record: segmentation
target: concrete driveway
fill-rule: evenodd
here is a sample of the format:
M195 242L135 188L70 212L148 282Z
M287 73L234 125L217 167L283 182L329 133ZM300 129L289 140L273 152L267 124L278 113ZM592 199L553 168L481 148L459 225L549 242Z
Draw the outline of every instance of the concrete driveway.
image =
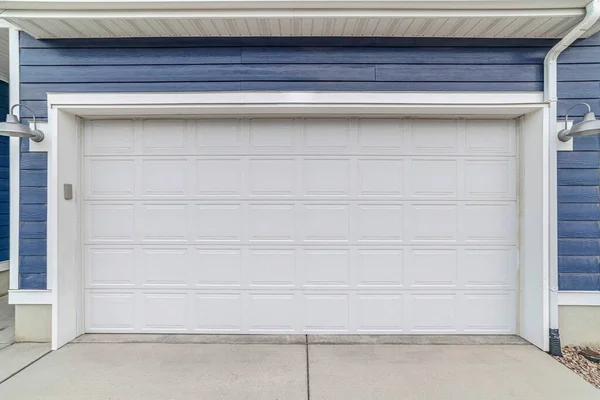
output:
M294 400L299 399L394 399L479 400L510 399L545 400L558 399L597 400L600 396L598 390L539 350L529 345L405 345L241 344L92 343L73 343L44 357L0 385L0 400L54 399L67 400L110 400L264 399Z

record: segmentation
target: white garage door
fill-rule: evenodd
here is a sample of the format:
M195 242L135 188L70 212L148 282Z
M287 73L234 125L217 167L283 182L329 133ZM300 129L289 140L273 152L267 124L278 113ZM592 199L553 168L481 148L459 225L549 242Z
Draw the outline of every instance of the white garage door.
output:
M84 203L86 332L455 334L514 333L516 321L516 122L508 120L292 119L100 120L86 122L84 145Z

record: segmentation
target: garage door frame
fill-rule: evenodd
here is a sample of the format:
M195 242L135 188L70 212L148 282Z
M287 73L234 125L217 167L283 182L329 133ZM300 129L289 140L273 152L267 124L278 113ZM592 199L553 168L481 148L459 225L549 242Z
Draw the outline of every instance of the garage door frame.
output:
M83 294L79 223L81 212L79 197L79 172L81 118L93 117L188 116L279 116L283 115L322 116L452 117L504 118L519 118L518 129L521 167L519 171L519 310L518 333L523 337L544 350L548 349L549 289L550 253L557 240L549 235L557 218L551 216L550 210L555 210L556 198L550 199L550 189L556 182L554 141L549 139L549 107L543 100L542 93L416 93L240 92L233 93L114 93L48 94L49 123L46 130L47 138L37 149L48 152L48 287L52 292L52 348L56 349L83 333ZM63 199L63 185L67 183L74 184L75 199L70 201ZM32 144L32 151L36 151L36 145Z

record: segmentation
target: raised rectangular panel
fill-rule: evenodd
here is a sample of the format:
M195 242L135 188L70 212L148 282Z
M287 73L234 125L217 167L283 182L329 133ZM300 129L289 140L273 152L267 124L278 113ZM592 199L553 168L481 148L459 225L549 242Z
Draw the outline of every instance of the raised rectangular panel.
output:
M125 293L88 292L86 296L86 308L85 321L86 331L91 332L111 331L116 332L126 332L134 330L135 312L135 296L133 292Z
M180 153L187 149L186 121L182 119L173 120L159 119L149 119L143 121L142 130L142 146L144 151L157 153Z
M458 162L455 160L429 159L416 159L411 161L411 180L410 178L411 195L416 198L425 198L429 199L446 198L456 198L458 195L459 178L458 173Z
M359 204L357 206L356 235L358 242L371 243L389 243L400 244L403 240L404 220L403 213L405 208L401 205L381 204L375 205Z
M147 159L142 161L142 195L152 197L158 196L173 197L181 197L189 194L188 183L189 175L187 159Z
M87 247L85 259L86 269L86 279L87 285L92 287L115 286L133 286L135 283L135 257L134 248L89 247Z
M418 154L451 154L459 152L458 120L411 120L411 141L412 151Z
M304 145L308 151L314 151L344 152L349 149L351 142L351 132L349 119L311 119L304 122Z
M295 128L293 119L252 119L249 121L250 127L250 146L255 151L266 151L270 152L277 151L284 151L288 153L292 152L294 142Z
M87 205L87 213L86 226L87 240L90 242L102 242L125 243L134 241L135 225L135 217L134 206L131 204L119 204L93 203Z
M194 318L193 323L194 331L199 332L229 332L233 333L242 331L242 298L241 294L204 293L195 295L194 304Z
M479 243L484 244L503 244L510 245L515 244L516 238L516 203L510 203L508 204L487 205L469 204L465 205L462 220L464 228L465 242L469 244Z
M180 248L167 247L165 248L142 248L140 264L138 268L142 281L143 287L185 287L188 283L188 274L189 266L187 248Z
M141 330L151 332L185 332L188 320L187 297L185 293L142 293L142 317Z
M331 332L345 332L349 330L349 296L346 294L304 294L303 308L304 326L303 331L309 333L313 332L317 333L320 332L324 333Z
M248 228L250 242L293 242L295 231L295 208L293 204L252 204L248 206L250 215Z
M404 140L403 121L395 119L360 119L358 122L358 144L361 150L367 152L377 152L401 154L404 150L405 145Z
M101 158L87 158L85 162L85 185L87 197L96 197L127 198L135 195L135 161L131 159Z
M250 293L249 297L250 305L249 304L248 327L249 331L253 333L278 333L294 332L296 315L295 308L295 298L294 294L276 294L264 293L258 294L254 293Z
M456 294L411 294L409 304L410 316L408 319L409 332L413 333L452 333L458 330L457 312L458 304Z
M404 160L398 159L360 159L357 161L358 169L358 195L366 197L389 197L400 198L404 196Z
M249 193L251 197L268 197L277 196L292 197L294 194L294 189L296 180L295 173L295 163L294 159L249 159L249 177L248 181L249 189Z
M244 265L244 272L248 275L247 282L252 287L295 287L295 249L250 249L248 254L249 258Z
M88 120L86 124L85 151L85 155L101 155L124 154L132 154L135 150L134 120Z
M456 287L458 280L458 254L456 249L411 249L409 255L406 277L407 276L408 285L412 287Z
M465 160L465 194L467 199L515 199L516 182L515 181L515 166L513 161L509 159L503 160Z
M514 249L494 249L466 248L461 259L461 272L462 280L467 288L487 287L504 288L514 288L516 277L516 258Z
M457 206L453 204L441 205L426 205L414 205L407 212L410 217L410 223L406 230L410 235L412 243L456 243L458 239L458 210Z
M140 211L139 224L141 227L141 237L144 242L188 242L188 209L186 204L141 204Z
M486 120L466 120L466 132L465 137L467 153L475 155L480 154L491 154L516 155L516 132L513 120L498 120L494 121Z
M462 294L460 307L461 313L461 318L464 326L463 331L466 333L497 333L508 334L515 333L516 329L515 308L516 310L515 295L513 292L505 293L467 293Z
M191 271L191 278L194 285L198 287L215 287L224 286L237 287L241 285L242 263L242 258L240 249L196 249L190 269Z
M332 286L339 287L348 287L349 281L350 259L350 254L348 250L340 249L303 249L301 261L302 269L305 275L303 286L308 287Z
M304 208L302 218L304 236L303 237L304 242L349 242L349 206L345 205L322 205L318 204L312 205L303 205Z
M364 294L358 293L356 297L355 309L357 333L402 333L404 312L403 309L403 296L400 294Z
M387 288L396 287L402 287L404 271L403 250L398 249L394 250L388 249L375 249L371 250L365 249L358 249L357 254L357 283L359 287L383 287Z
M196 121L196 149L202 152L211 151L225 151L229 152L238 150L239 152L243 142L241 128L241 120L233 119L207 119Z
M196 242L217 242L221 241L228 242L240 242L242 238L242 210L241 205L237 204L226 205L213 204L209 205L195 205L195 214L194 225L196 234L195 237Z
M303 195L309 197L318 196L336 196L346 197L350 196L350 162L346 159L303 159L302 171L304 191Z
M196 195L213 197L218 196L233 197L237 197L241 196L242 182L242 160L230 158L232 159L196 159Z

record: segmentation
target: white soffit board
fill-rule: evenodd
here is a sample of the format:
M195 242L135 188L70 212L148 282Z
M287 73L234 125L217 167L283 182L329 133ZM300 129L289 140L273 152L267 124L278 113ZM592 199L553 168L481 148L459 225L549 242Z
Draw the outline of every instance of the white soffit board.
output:
M188 119L100 120L86 121L83 151L83 220L85 280L86 332L241 333L438 334L512 334L516 333L517 301L516 129L514 120L433 120L345 118L230 118L222 119Z
M362 8L339 7L326 9L322 8L303 9L294 2L294 8L278 8L244 7L239 9L217 8L187 9L158 8L134 10L54 10L50 9L32 10L6 10L0 16L11 23L37 38L152 37L226 36L230 37L247 36L325 36L438 37L473 38L560 38L582 20L585 13L584 8L506 9L462 9L454 5L449 5L442 9Z

